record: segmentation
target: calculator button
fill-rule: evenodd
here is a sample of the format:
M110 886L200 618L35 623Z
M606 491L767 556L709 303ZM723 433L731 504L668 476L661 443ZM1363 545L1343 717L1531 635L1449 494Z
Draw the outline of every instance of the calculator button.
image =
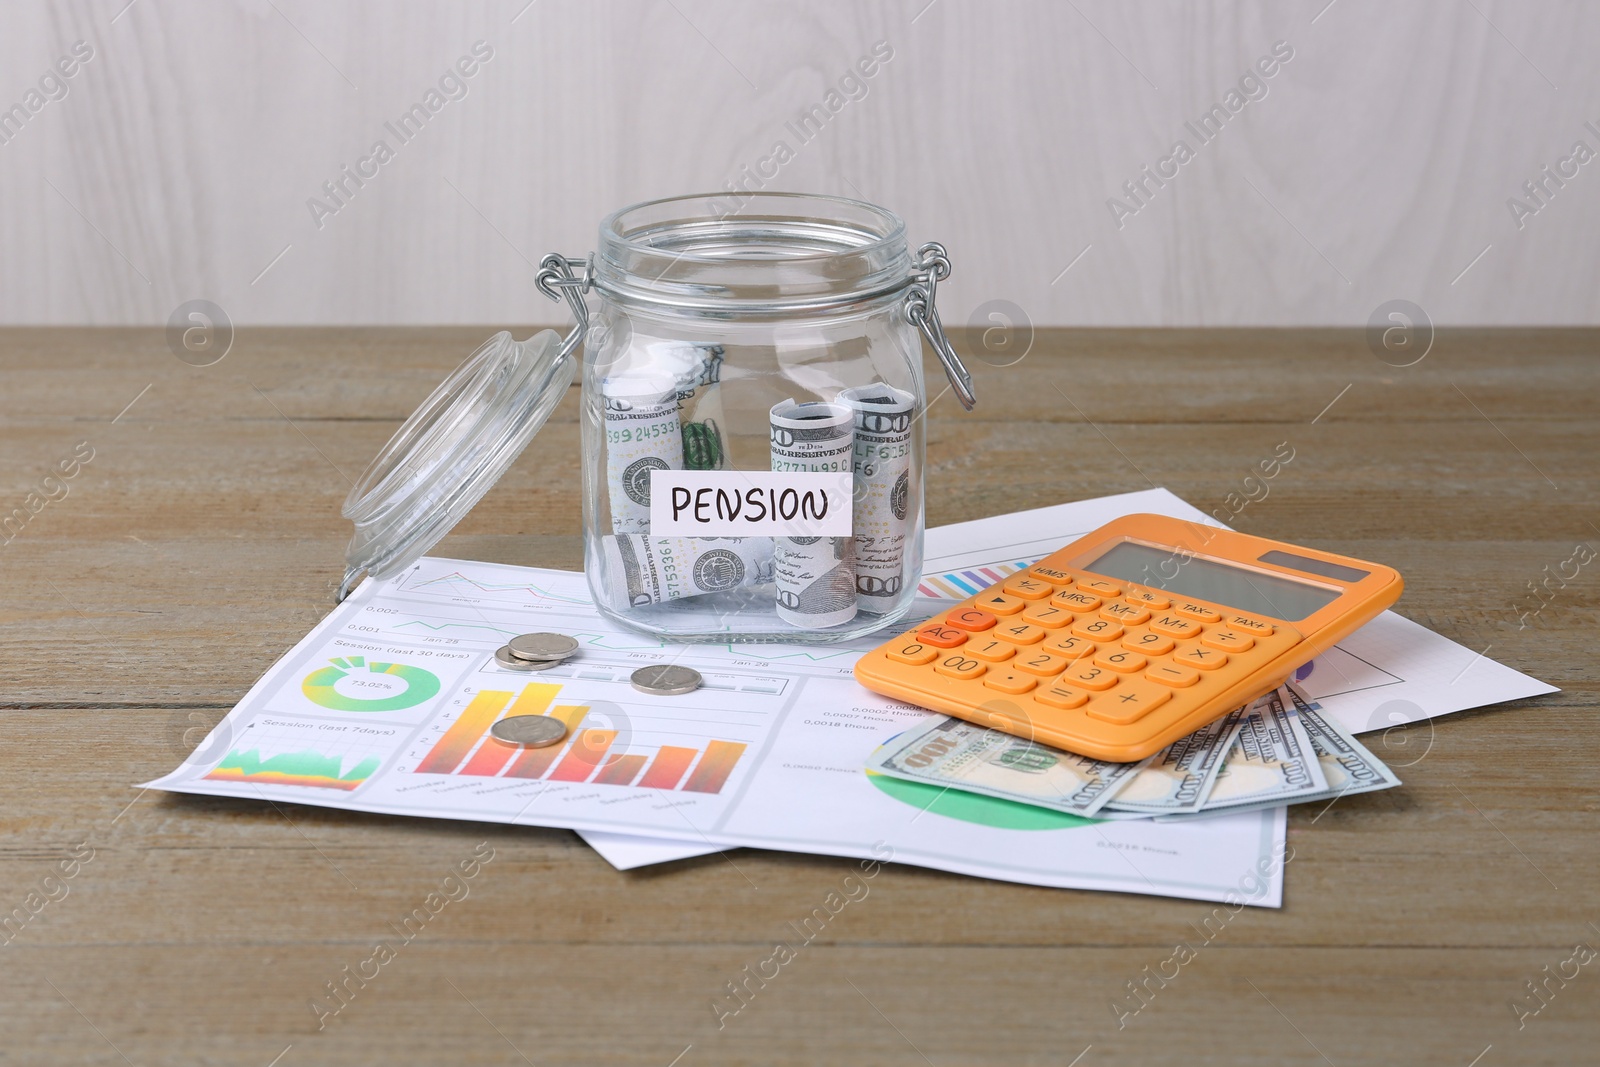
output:
M917 631L914 636L914 640L942 649L948 649L958 647L967 640L967 633L961 630L946 626L938 625L932 625Z
M1172 609L1180 614L1203 622L1219 622L1221 617L1214 609L1197 604L1188 602L1180 602Z
M1051 629L1061 628L1074 620L1074 614L1054 604L1031 604L1021 616L1024 621Z
M1271 636L1276 629L1273 625L1262 620L1232 613L1226 620L1226 625L1233 630L1240 631L1259 637Z
M1169 599L1156 593L1146 590L1130 590L1125 597L1128 602L1137 603L1150 609L1163 610L1168 608L1172 605Z
M944 620L944 625L970 632L981 632L989 629L996 625L998 620L994 614L974 608L967 608L950 613Z
M1115 672L1089 664L1080 664L1067 671L1062 680L1066 683L1090 690L1099 691L1109 689L1117 684L1118 676Z
M1109 620L1096 618L1092 619L1079 620L1072 628L1072 634L1094 641L1112 641L1120 637L1124 631L1121 624Z
M1112 598L1121 596L1123 591L1121 587L1105 580L1097 579L1084 579L1077 582L1077 588L1104 598Z
M1043 704L1062 709L1071 709L1080 707L1089 701L1089 693L1081 689L1062 684L1056 683L1034 693L1034 699Z
M1043 647L1052 652L1061 655L1069 661L1074 661L1094 653L1097 647L1094 642L1075 636L1059 636Z
M1021 673L1009 668L1004 668L986 672L983 681L984 686L1009 694L1022 694L1034 689L1038 683L1038 679L1030 675Z
M962 648L962 654L977 657L988 662L997 663L1008 659L1016 653L1016 646L995 638L991 635L985 634L971 638Z
M1019 598L1002 593L986 593L979 596L975 602L976 606L997 616L1007 616L1020 613L1027 603Z
M1121 673L1134 673L1144 668L1148 662L1146 657L1138 653L1126 650L1113 650L1109 648L1096 654L1092 661L1094 665L1108 668Z
M1135 682L1121 687L1115 692L1095 696L1085 712L1091 717L1117 725L1125 725L1137 721L1171 699L1171 692L1156 686L1145 685Z
M937 658L941 650L923 642L913 640L901 642L896 642L887 649L885 655L892 661L915 666L925 665Z
M1073 662L1064 655L1042 649L1027 649L1022 651L1011 664L1012 668L1043 677L1053 677L1066 669Z
M1057 586L1070 586L1074 580L1073 575L1064 570L1044 565L1036 565L1027 572L1034 577L1040 578Z
M976 679L986 672L986 665L978 659L958 654L944 656L934 667L937 673L955 679Z
M1172 650L1175 644L1173 639L1157 633L1147 632L1131 633L1124 636L1121 642L1122 647L1149 655L1163 655Z
M1219 651L1234 652L1243 652L1249 650L1255 643L1253 638L1244 634L1227 629L1214 629L1201 636L1201 643Z
M1016 644L1034 644L1039 642L1045 637L1047 632L1044 628L1024 622L1013 620L1008 620L993 631L994 635Z
M1145 608L1124 603L1111 603L1104 606L1099 613L1102 618L1112 619L1125 625L1138 625L1147 621L1150 617L1150 612Z
M1192 668L1172 665L1156 665L1144 674L1146 679L1173 688L1184 688L1195 684L1200 678L1199 673Z
M1075 590L1063 590L1055 594L1052 602L1070 611L1077 612L1091 612L1099 608L1103 602L1101 598L1086 592Z
M1172 614L1161 614L1149 623L1149 628L1154 631L1178 638L1186 638L1197 637L1202 630L1198 623L1185 619L1179 618Z
M1006 581L1003 586L1004 592L1028 601L1043 600L1053 595L1056 587L1042 579L1029 576L1014 576Z
M1200 644L1190 644L1179 648L1172 659L1177 664L1202 670L1213 670L1225 665L1228 661L1228 657L1225 653L1214 648L1204 647Z

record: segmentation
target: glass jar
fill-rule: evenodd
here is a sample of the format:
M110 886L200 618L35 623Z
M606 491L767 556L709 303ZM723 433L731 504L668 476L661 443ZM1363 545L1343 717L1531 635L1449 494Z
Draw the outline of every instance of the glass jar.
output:
M942 331L935 304L937 284L950 270L943 247L925 244L913 258L901 219L885 209L843 198L760 192L738 200L698 196L653 201L620 210L601 222L597 250L586 259L546 256L536 282L546 296L567 301L578 324L563 340L548 330L523 343L499 334L462 365L397 433L352 491L344 512L358 524L341 598L362 571L380 578L397 572L432 546L487 489L536 433L575 374L573 354L581 343L585 570L597 610L621 624L678 641L840 641L888 627L911 607L922 564L924 387L919 330L935 350L963 406L974 405L969 376Z

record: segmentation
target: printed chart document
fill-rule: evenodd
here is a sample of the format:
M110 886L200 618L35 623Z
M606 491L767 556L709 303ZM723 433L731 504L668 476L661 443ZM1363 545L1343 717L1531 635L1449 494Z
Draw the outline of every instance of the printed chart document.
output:
M872 639L849 645L669 645L601 621L580 574L428 558L387 582L367 581L273 667L176 771L148 785L155 788L396 814L560 827L695 842L702 848L742 845L910 863L978 876L1049 886L1101 889L1280 906L1285 815L1277 808L1184 825L1104 822L866 773L863 764L882 741L928 720L929 713L876 695L855 684L850 669ZM571 634L582 650L560 666L532 674L498 668L492 652L510 636L543 629ZM558 715L572 728L561 745L527 749L501 744L487 730L503 714ZM637 665L664 661L690 663L706 677L700 690L677 698L641 694L627 680Z
M1416 762L1432 743L1432 727L1401 732L1398 727L1470 708L1557 691L1555 687L1497 663L1388 610L1325 653L1298 669L1295 679L1301 690L1322 705L1323 713L1353 733L1386 730L1385 759ZM1156 513L1214 526L1222 525L1163 488L1054 506L929 529L926 533L923 596L961 600L1116 518L1133 513ZM606 860L623 869L714 852L704 840L683 840L675 854L657 841L646 851L606 834L585 832L583 836Z

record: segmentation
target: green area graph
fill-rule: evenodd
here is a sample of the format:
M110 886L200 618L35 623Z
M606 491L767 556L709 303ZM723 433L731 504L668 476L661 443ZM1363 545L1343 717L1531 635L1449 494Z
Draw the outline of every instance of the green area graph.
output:
M369 756L356 763L347 771L343 770L343 757L326 755L313 750L286 753L263 758L258 749L251 748L243 751L233 750L205 777L212 780L329 788L353 790L377 770L381 762L377 755Z

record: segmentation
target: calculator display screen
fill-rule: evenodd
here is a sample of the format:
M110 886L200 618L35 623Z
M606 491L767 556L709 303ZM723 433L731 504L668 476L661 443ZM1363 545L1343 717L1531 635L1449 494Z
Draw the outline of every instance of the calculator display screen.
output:
M1132 542L1122 542L1084 567L1097 573L1234 608L1244 613L1264 615L1288 621L1299 621L1336 600L1341 592L1193 556L1172 549L1158 548Z

